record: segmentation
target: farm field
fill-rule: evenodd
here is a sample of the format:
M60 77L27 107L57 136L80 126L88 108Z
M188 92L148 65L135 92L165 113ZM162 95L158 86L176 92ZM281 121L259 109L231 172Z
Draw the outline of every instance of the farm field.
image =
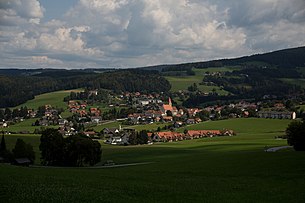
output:
M283 134L290 120L254 119L233 119L213 122L206 122L188 127L188 129L202 128L207 129L221 129L226 128L236 130L237 136L233 137L218 137L170 143L159 143L147 146L130 146L126 147L103 145L103 160L112 160L117 163L151 162L151 164L127 167L102 169L84 168L24 168L0 164L0 177L1 181L0 192L0 197L8 202L98 202L102 201L111 202L255 202L304 202L305 198L304 190L305 184L304 160L305 153L286 150L270 153L263 152L265 147L280 146L287 145L286 140L275 140L274 136ZM39 136L25 135L21 137L33 145L36 151L39 144ZM6 135L7 146L12 148L14 140L21 135Z
M218 86L213 86L199 85L202 81L206 72L211 72L209 73L216 72L226 72L236 70L239 68L237 67L222 67L220 68L214 68L198 69L194 69L192 70L196 73L195 74L194 76L169 76L165 77L170 83L172 87L170 91L175 92L181 90L187 90L187 88L195 83L197 84L199 90L203 91L204 92L212 92L213 89L215 89L217 93L221 94L219 95L224 95L228 94L228 92L219 88Z

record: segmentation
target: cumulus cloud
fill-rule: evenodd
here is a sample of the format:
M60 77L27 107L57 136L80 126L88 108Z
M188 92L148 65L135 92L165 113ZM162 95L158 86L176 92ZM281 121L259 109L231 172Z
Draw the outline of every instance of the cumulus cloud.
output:
M255 1L247 0L236 1L218 0L80 0L67 11L63 18L41 23L43 17L44 9L37 0L0 0L0 50L4 52L0 58L7 57L6 61L19 55L26 50L29 58L40 53L42 57L47 57L61 62L54 65L69 65L105 67L110 66L132 67L164 63L174 63L232 57L290 47L305 45L305 4L304 0L259 0Z
M41 18L43 17L44 9L40 4L38 0L1 0L0 3L0 25L17 25L21 23L28 22L32 23L39 24Z

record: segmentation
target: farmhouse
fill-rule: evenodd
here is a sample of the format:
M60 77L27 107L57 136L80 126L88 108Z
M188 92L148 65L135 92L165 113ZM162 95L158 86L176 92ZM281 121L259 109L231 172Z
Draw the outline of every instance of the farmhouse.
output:
M174 132L168 131L170 132L158 132L153 135L152 136L152 140L156 142L171 142L181 140L183 140L184 136L182 133Z
M218 136L222 135L221 131L217 130L189 130L186 134L188 137L192 139L196 139L204 137L211 137Z
M149 133L148 136L152 138L152 141L157 142L168 142L179 141L184 140L197 139L205 137L226 136L233 136L234 134L235 133L231 130L222 130L224 131L216 130L189 130L185 133L173 132L169 131L165 132Z

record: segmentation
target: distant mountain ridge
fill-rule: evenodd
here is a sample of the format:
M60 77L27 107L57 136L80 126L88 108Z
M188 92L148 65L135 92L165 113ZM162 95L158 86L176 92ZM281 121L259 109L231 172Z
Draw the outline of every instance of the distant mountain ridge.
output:
M275 66L283 68L305 67L305 46L302 47L292 48L280 50L262 54L257 54L249 56L245 56L231 59L222 59L200 62L194 62L178 64L173 64L159 65L146 67L142 67L142 69L151 70L166 71L166 69L171 69L175 68L179 69L200 68L216 67L229 66L241 65L252 62L259 62L268 64L272 66Z

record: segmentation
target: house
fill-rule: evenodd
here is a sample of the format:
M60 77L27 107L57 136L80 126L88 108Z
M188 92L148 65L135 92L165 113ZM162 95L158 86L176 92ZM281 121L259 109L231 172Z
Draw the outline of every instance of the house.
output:
M190 108L192 109L187 109L187 111L189 115L189 116L193 117L197 115L196 114L200 112L201 110L197 108Z
M149 105L150 101L146 99L144 100L139 100L138 102L141 106L145 106Z
M163 121L166 122L172 122L173 121L173 117L171 116L163 116Z
M101 112L98 108L90 108L89 111L92 116L100 116Z
M111 136L115 134L118 134L120 131L120 129L116 128L104 128L102 131L103 134L106 135Z
M195 118L195 123L199 123L203 121L199 118Z
M98 134L96 132L92 131L87 131L82 133L87 136L92 138L96 136Z
M186 134L187 138L190 139L196 139L204 137L211 137L223 135L222 134L220 130L188 130L188 132Z
M119 145L129 145L129 133L124 132L124 133L115 134L109 137L105 142L106 144Z
M186 122L187 125L195 124L195 119L187 119Z
M261 118L265 118L282 119L292 119L292 120L296 119L296 112L284 112L268 111L259 111L258 113L258 117Z
M9 125L5 122L0 122L0 128L7 128L8 126Z
M152 140L156 142L170 142L182 140L184 139L184 135L182 133L167 131L169 132L157 132L153 134Z
M178 128L182 127L183 123L184 122L179 121L175 121L177 122L174 122L173 126L175 127L173 128Z
M87 116L87 114L86 110L78 110L77 113L81 116L79 117L83 117Z
M89 92L89 97L93 95L96 96L98 95L98 90L92 90L90 91Z
M64 119L59 119L58 122L59 125L62 126L63 126L68 123L68 120Z
M94 123L98 124L102 121L102 117L100 116L91 116L91 121Z

